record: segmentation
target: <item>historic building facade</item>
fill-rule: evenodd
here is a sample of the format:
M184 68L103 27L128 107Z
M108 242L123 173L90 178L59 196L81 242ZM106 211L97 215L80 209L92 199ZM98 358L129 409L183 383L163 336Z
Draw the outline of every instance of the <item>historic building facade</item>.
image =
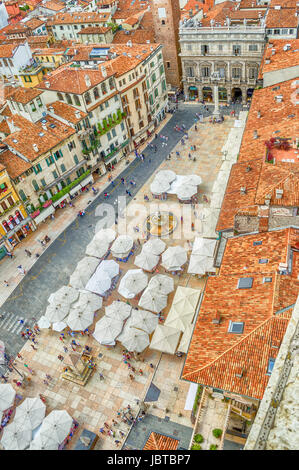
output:
M208 102L214 101L214 88L212 78L214 72L219 72L219 82L218 86L219 102L241 101L245 102L251 97L257 82L259 66L262 58L265 42L265 26L250 26L242 24L232 26L204 27L199 26L197 22L190 20L180 25L180 33L181 55L183 74L183 88L187 100L204 100Z

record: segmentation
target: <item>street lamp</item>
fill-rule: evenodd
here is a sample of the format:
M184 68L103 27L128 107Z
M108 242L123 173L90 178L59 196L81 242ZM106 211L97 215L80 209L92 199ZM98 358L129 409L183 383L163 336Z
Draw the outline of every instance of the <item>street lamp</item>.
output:
M220 76L220 72L218 71L216 71L211 73L211 82L214 86L214 102L215 108L214 106L213 116L217 118L221 117L220 116L219 105L219 82L221 78Z

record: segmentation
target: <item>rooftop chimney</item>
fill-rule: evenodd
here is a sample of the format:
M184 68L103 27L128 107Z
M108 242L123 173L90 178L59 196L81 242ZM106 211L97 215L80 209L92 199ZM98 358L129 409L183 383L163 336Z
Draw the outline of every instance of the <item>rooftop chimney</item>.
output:
M54 109L52 105L48 107L50 108L49 109L50 113L54 113Z
M276 94L275 99L277 103L281 103L283 100L283 95L277 95Z
M253 139L257 139L258 138L258 134L257 130L254 130L253 133Z
M47 131L47 127L45 123L42 123L42 128Z
M108 77L107 76L107 71L105 66L103 65L101 65L101 72L104 78Z
M46 88L50 88L50 82L49 81L45 81L45 84Z
M259 109L257 112L257 117L260 118L261 118L261 113Z
M75 116L78 120L79 118L80 120L81 114L79 110L76 110L75 112Z
M34 148L35 152L39 152L37 151L39 150L37 145L34 143L33 146L33 150Z
M85 80L86 85L87 87L91 87L91 81L89 75L86 74L84 78Z

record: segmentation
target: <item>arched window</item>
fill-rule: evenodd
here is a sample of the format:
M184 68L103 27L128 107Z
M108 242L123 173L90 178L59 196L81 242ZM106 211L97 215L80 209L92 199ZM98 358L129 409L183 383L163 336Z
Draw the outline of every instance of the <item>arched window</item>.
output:
M95 87L93 90L94 95L94 99L97 100L99 97L99 92L98 87Z
M57 94L57 96L58 100L63 101L64 101L63 96L59 91Z
M22 200L25 201L26 201L27 197L24 192L23 190L19 190L19 194Z
M36 192L37 191L39 190L39 187L36 181L37 180L32 180L32 184Z
M74 95L74 101L77 106L81 106L81 103L79 97L76 95Z
M12 224L14 226L18 225L17 224L13 216L10 216L9 219L10 224Z
M6 232L9 232L10 229L8 224L6 220L5 219L2 223L3 227Z
M109 84L110 90L114 89L115 87L114 81L113 78L110 78L109 80Z
M72 99L70 95L68 94L64 95L66 96L66 99L67 103L72 105L73 103L72 104Z
M104 95L107 94L107 90L106 85L107 84L103 83L101 85L102 94Z
M91 103L91 98L89 92L86 92L84 96L85 96L85 101L87 105Z

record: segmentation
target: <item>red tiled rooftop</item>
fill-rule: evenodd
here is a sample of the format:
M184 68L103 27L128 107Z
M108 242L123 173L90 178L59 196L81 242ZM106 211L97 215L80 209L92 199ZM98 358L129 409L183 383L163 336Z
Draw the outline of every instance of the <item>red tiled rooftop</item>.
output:
M179 444L179 440L154 432L152 432L149 437L143 449L144 450L156 450L160 451L165 450L177 450L178 444Z

